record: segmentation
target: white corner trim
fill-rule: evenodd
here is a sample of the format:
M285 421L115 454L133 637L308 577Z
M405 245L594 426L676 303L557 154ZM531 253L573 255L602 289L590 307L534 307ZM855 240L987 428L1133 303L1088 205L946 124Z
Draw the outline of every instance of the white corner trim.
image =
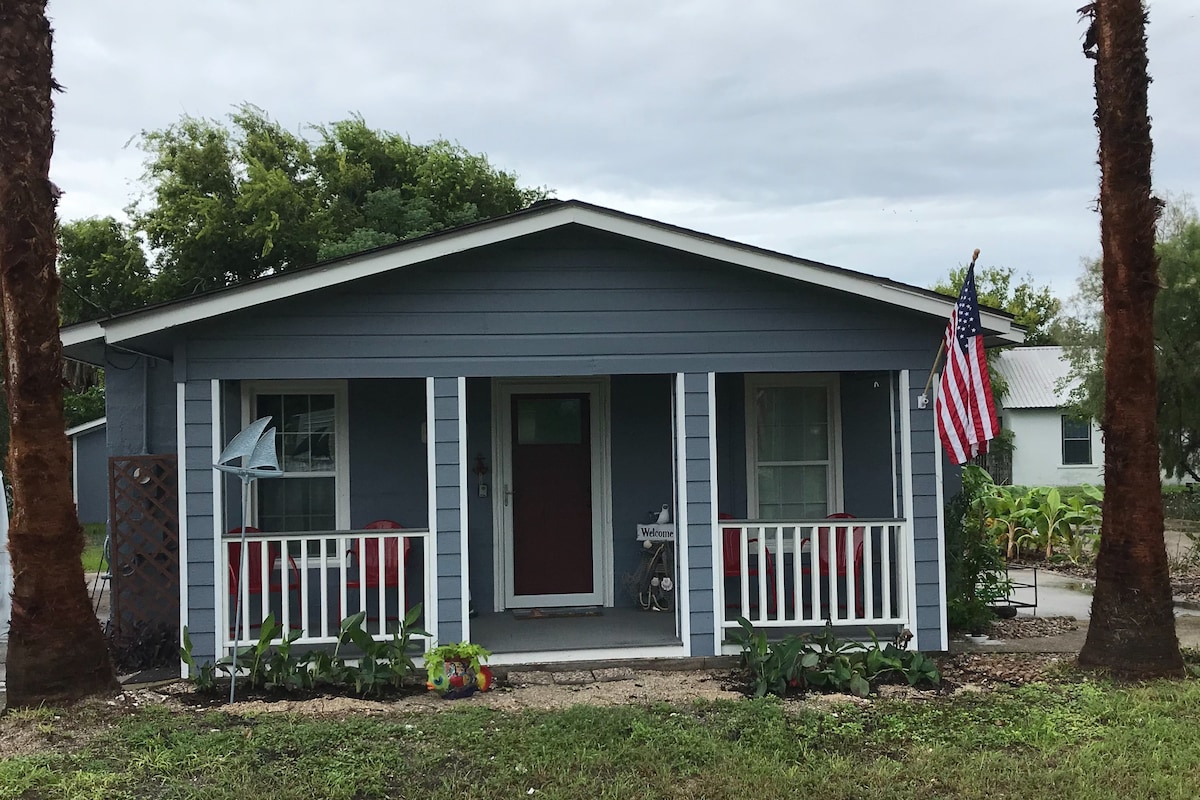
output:
M188 575L187 520L186 441L185 412L185 383L179 381L176 385L177 470L178 524L179 590L179 626L181 647L183 633L189 622L188 608L189 598ZM185 679L189 677L187 665L180 659L180 676ZM215 654L219 657L221 651L215 650Z
M433 377L426 377L427 461L427 526L429 533L425 550L425 629L431 633L430 647L437 647L440 643L438 636L438 611L439 595L438 590L437 519L436 472L436 448L435 389Z
M462 639L470 642L470 617L469 613L470 595L468 537L467 437L466 400L466 377L458 377L456 382L457 394L457 421L459 468L459 496L461 599Z
M676 414L675 431L677 490L676 529L676 559L678 567L680 584L677 588L680 611L679 630L685 656L691 656L690 599L685 603L682 598L690 598L690 580L688 556L688 548L690 540L688 524L688 497L686 461L686 443L685 392L686 378L685 373L676 373Z
M224 540L226 518L224 498L225 474L215 467L224 448L223 405L221 401L221 381L213 378L210 385L211 407L211 456L213 488L212 496L214 593L215 642L218 659L223 655L225 647L229 646L227 604L230 590L228 569L223 568L225 563Z

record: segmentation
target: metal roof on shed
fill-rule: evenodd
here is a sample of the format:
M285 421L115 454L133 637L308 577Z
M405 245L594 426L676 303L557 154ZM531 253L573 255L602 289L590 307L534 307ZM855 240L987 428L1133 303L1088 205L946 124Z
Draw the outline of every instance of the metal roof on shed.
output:
M1069 375L1070 365L1063 348L1058 346L1015 347L1001 352L995 360L995 369L1008 383L1008 393L1001 402L1003 406L1010 409L1031 408L1054 408L1066 405L1068 396L1075 383L1064 384L1061 391L1057 389Z

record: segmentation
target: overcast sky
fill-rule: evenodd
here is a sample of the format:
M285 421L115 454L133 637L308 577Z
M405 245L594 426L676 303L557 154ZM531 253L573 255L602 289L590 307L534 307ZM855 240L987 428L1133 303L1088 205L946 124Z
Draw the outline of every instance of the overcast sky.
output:
M563 199L575 198L780 251L928 287L980 247L982 264L1012 266L1065 295L1073 291L1081 257L1099 253L1092 63L1081 56L1080 0L856 0L850 3L809 0L533 0L432 2L276 0L121 0L51 0L57 78L67 91L57 97L54 179L64 191L60 216L119 215L136 191L142 156L129 139L188 115L221 118L242 102L253 102L293 131L359 113L374 127L405 133L417 141L448 137ZM1200 195L1200 5L1193 0L1152 1L1149 37L1156 190Z

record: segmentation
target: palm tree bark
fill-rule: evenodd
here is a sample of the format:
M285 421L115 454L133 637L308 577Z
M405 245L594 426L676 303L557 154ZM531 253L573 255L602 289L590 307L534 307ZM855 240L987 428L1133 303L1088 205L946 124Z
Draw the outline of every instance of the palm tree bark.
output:
M6 350L5 383L11 427L8 472L12 482L14 505L9 547L15 577L7 663L7 700L12 708L67 701L117 688L103 635L90 604L80 560L84 542L70 488L70 452L64 430L62 347L58 332L59 281L55 267L55 192L48 176L53 143L51 30L45 12L46 0L0 0L0 210L0 297Z
M1145 33L1146 11L1142 0L1099 0L1080 11L1093 17L1084 51L1094 58L1101 179L1100 195L1105 329L1105 502L1095 590L1087 639L1078 659L1080 666L1105 668L1130 678L1182 674L1183 666L1176 634L1164 536L1156 414L1157 402L1153 315L1158 285L1155 226L1160 203L1151 195L1151 141L1147 99L1149 80Z

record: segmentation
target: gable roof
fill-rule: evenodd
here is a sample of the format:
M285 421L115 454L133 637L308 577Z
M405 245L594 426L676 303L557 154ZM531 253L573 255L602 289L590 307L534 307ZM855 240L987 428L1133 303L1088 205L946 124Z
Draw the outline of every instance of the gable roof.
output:
M767 250L574 200L541 202L518 212L225 288L61 329L64 348L100 342L115 344L156 332L313 291L569 225L578 225L647 243L861 296L947 319L955 299L892 280ZM1025 330L1004 312L981 308L982 324L994 342L1020 343Z
M1069 395L1077 382L1065 384L1061 391L1057 387L1069 377L1070 363L1066 358L1064 348L1058 346L1015 347L1000 353L994 364L996 370L1008 383L1008 393L1001 402L1006 409L1058 408L1067 405Z

